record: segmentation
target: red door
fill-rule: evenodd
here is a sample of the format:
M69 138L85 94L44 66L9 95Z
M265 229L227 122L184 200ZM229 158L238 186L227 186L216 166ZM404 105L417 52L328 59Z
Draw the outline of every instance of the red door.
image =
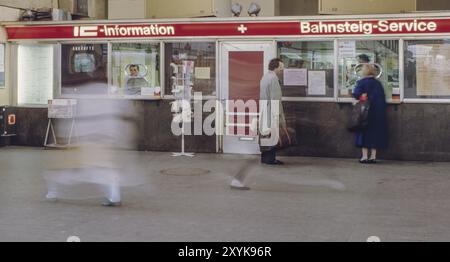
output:
M228 135L245 137L246 136L256 136L258 133L249 129L253 119L257 118L260 93L260 81L264 73L264 51L229 51L229 98L227 114L228 120ZM237 101L242 100L247 106L241 108L237 102Z

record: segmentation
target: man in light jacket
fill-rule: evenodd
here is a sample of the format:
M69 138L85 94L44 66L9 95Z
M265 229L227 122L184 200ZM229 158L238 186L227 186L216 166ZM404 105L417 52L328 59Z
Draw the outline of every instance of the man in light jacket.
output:
M269 66L269 72L264 75L260 83L260 101L261 105L260 120L260 146L262 154L261 161L263 164L274 165L281 165L284 163L276 159L276 153L277 149L276 147L278 140L280 127L286 127L286 123L282 103L282 93L279 76L284 69L284 65L281 59L276 58L270 61Z
M276 154L280 127L286 127L286 123L282 103L282 93L278 74L282 73L284 66L283 62L279 59L273 59L269 64L269 72L264 75L260 83L260 115L259 122L260 146L262 154L261 159L262 163L270 165L282 165L283 163L276 159ZM245 163L236 176L235 176L230 185L232 189L245 190L250 190L250 188L244 185L244 181L249 172L253 167L251 163Z

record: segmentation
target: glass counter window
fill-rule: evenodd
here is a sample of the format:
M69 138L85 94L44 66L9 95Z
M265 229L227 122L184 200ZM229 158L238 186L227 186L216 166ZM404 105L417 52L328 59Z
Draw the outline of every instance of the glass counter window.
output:
M399 61L399 41L395 40L374 40L370 41L339 41L338 53L339 65L339 98L351 98L353 90L357 81L363 77L361 73L364 64L373 64L377 68L379 79L384 87L387 101L393 102L400 101Z
M405 86L404 90L405 98L416 99L426 98L431 99L450 99L450 39L445 40L423 40L405 41L405 45L404 52L405 62L404 66L405 70Z
M165 95L171 95L178 87L179 86L192 86L194 92L201 92L203 96L216 96L216 46L215 42L181 42L177 43L166 43L165 48Z
M68 95L75 94L84 95L104 95L108 94L108 76L107 72L108 56L108 48L107 44L63 44L61 47L61 78L62 84L61 95Z
M160 73L160 45L157 43L114 43L112 46L112 81L110 89L110 95L139 96L148 96L157 97L161 96Z
M283 74L280 78L282 85L283 97L334 97L334 41L317 41L289 42L285 41L283 42L278 42L278 55L283 61L285 65L285 69Z

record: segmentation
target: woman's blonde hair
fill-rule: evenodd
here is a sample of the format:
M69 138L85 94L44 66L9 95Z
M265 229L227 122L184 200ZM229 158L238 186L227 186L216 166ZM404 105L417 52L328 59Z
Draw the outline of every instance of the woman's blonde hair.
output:
M378 71L375 65L371 64L363 64L361 72L363 77L373 77L377 76L378 72Z

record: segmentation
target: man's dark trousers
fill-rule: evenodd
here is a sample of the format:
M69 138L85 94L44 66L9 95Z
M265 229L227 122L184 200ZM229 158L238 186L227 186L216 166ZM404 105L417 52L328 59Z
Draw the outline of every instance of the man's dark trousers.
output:
M275 148L269 151L262 152L261 158L261 162L266 164L270 164L275 162L276 160L276 154L277 150Z

